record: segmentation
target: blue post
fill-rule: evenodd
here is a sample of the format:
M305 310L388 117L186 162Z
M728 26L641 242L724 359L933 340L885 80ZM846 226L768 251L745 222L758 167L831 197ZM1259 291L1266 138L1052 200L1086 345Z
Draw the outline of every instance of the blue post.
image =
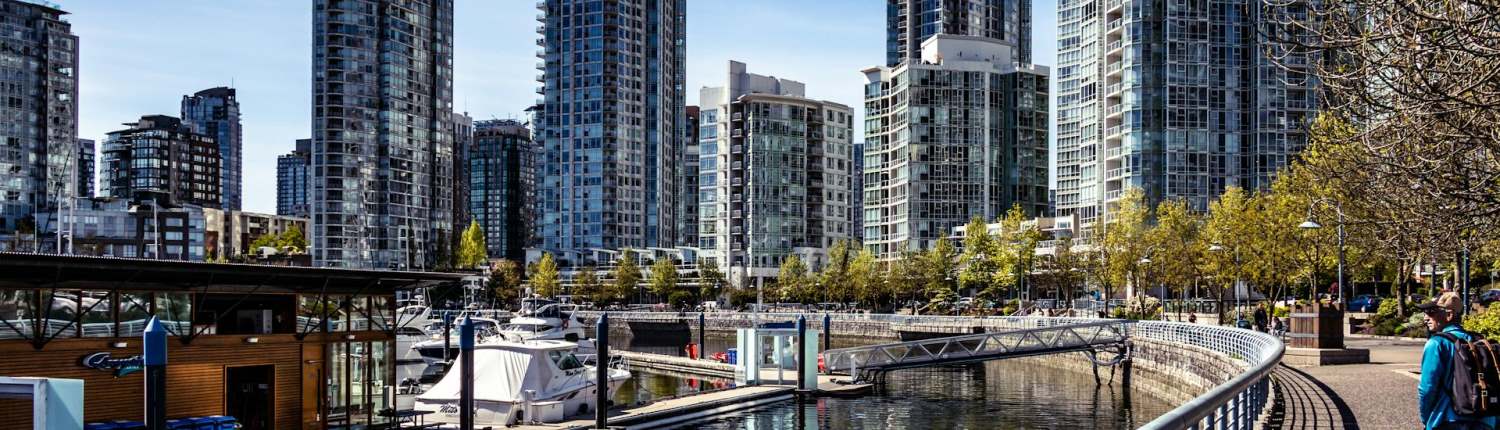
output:
M797 380L796 389L799 391L803 390L807 381L805 357L806 339L806 320L805 316L799 315L796 323L797 337L797 350L793 352L796 358L794 361L797 367Z
M143 335L145 386L144 404L146 425L149 430L164 430L166 426L166 415L165 410L166 400L167 331L154 315L147 325Z
M607 314L601 314L600 318L596 323L596 398L595 417L597 429L608 429L607 420L609 379L608 375L609 361L609 326Z
M698 349L698 358L701 360L706 358L707 353L705 341L706 326L705 322L706 320L704 312L700 312L698 319L699 324Z
M473 354L475 343L474 325L470 317L466 316L459 326L460 336L460 364L462 369L461 374L462 379L460 397L460 430L473 430L474 424L474 359Z
M831 349L831 318L829 314L825 313L823 317L823 350L826 351Z

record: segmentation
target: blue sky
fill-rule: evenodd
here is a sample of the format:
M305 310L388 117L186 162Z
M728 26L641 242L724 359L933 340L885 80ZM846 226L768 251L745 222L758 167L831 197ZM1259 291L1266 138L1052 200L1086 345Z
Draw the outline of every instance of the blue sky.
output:
M311 2L306 0L218 1L184 0L54 0L66 11L80 42L80 138L98 139L145 114L178 114L181 96L206 88L231 84L238 89L244 130L244 209L252 211L275 213L275 156L290 151L295 140L310 135ZM858 70L884 62L884 0L688 0L687 102L695 105L699 87L722 85L728 60L747 62L749 71L806 82L809 97L841 102L860 111L863 77ZM466 111L476 119L517 118L536 100L536 14L533 0L455 0L455 110ZM1055 0L1034 0L1034 60L1041 65L1055 65Z

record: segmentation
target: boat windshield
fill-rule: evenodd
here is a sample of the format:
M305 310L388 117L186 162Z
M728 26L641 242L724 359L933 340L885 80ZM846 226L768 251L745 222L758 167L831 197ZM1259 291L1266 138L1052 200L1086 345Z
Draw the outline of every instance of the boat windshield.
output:
M566 353L559 351L551 351L549 354L550 358L557 364L559 370L570 370L584 367L582 363L578 360L574 354L570 353Z
M551 330L553 326L542 324L508 324L501 326L501 331L514 332L545 332Z

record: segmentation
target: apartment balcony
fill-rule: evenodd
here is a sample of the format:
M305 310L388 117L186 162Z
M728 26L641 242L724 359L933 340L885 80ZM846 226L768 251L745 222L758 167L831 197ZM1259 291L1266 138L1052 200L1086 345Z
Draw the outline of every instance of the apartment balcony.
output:
M731 137L736 138L744 137L743 136L743 134L742 129L736 128L737 129L733 129L731 133Z
M1105 12L1113 12L1117 9L1123 6L1123 0L1106 0Z
M1112 33L1122 28L1123 24L1123 18L1121 19L1117 19L1110 21L1106 24L1106 34Z
M1122 91L1124 87L1122 83L1113 83L1115 84L1110 84L1105 87L1105 95L1109 97L1115 96Z
M1125 133L1127 129L1124 125L1116 125L1107 128L1105 134L1106 138L1111 138L1116 137Z
M1105 196L1106 201L1118 200L1121 196L1123 190L1112 190L1110 191L1106 191Z
M1107 170L1105 176L1107 180L1112 180L1119 179L1123 178L1131 173L1129 168L1121 167Z
M1119 115L1123 112L1124 103L1115 103L1107 106L1105 110L1106 110L1106 117L1111 117Z
M1123 46L1123 39L1119 39L1108 43L1106 51L1107 54L1114 54L1116 50L1120 50Z
M1119 158L1123 156L1127 153L1128 148L1125 146L1116 146L1105 149L1105 159L1115 159Z

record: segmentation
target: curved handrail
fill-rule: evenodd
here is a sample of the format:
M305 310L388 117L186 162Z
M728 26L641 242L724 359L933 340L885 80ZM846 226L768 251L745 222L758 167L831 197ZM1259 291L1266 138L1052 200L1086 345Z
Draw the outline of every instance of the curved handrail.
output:
M1281 340L1269 334L1237 328L1164 321L1135 321L1130 324L1130 335L1172 344L1192 345L1244 363L1245 370L1229 380L1215 385L1206 392L1182 404L1140 427L1146 429L1251 428L1268 399L1268 377L1282 358L1286 347ZM1000 316L981 317L826 313L834 322L884 322L892 324L949 324L980 325L993 328L1035 328L1100 321L1096 318L1060 317L1022 317ZM821 324L823 313L749 313L714 312L705 314L716 319L779 321L795 320L799 316L807 317L809 325ZM609 312L615 321L696 319L696 313L656 312ZM601 312L579 312L580 316L597 317Z
M1206 420L1209 427L1217 425L1226 428L1252 428L1256 417L1267 400L1263 385L1284 354L1285 346L1280 339L1265 333L1236 328L1211 326L1174 322L1142 321L1136 323L1135 335L1171 342L1180 342L1204 348L1233 358L1237 355L1249 364L1248 369L1228 381L1218 384L1202 394L1182 404L1140 427L1144 429L1194 429L1204 427ZM1194 336L1200 341L1190 341Z

